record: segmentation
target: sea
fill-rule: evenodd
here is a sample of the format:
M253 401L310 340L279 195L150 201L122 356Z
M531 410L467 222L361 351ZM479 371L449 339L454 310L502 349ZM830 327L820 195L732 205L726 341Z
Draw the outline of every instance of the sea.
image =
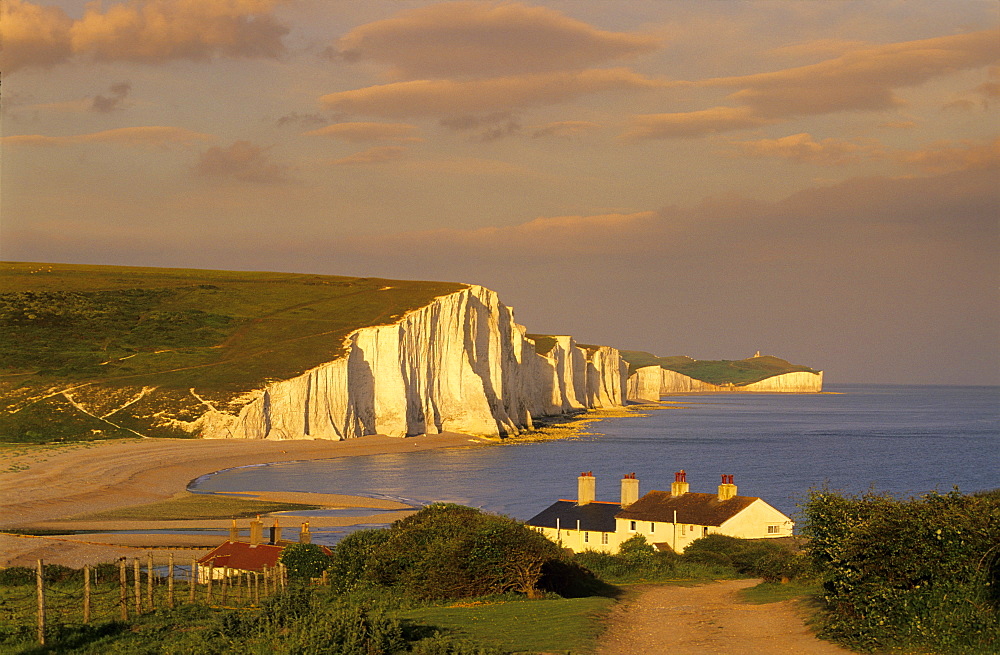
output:
M654 489L668 489L676 471L684 470L692 492L714 492L723 474L734 475L739 495L758 496L795 519L811 490L827 488L853 494L872 491L906 497L936 491L972 492L1000 488L1000 387L831 384L820 394L705 394L664 397L657 408L637 416L616 417L589 423L579 437L542 441L507 440L497 445L271 464L223 470L197 479L189 488L196 492L243 491L288 491L338 493L396 499L416 506L437 502L454 502L526 520L558 499L575 499L577 475L591 470L597 479L597 500L618 501L622 474L636 472L642 493ZM346 533L339 529L315 536L319 543L334 543ZM336 509L293 514L297 516L338 513Z

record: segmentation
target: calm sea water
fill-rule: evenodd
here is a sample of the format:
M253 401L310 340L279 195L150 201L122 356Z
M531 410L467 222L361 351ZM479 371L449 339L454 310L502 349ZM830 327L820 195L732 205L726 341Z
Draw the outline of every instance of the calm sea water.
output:
M906 495L959 487L963 492L1000 488L1000 387L828 385L830 393L806 395L764 394L709 395L665 398L666 408L644 417L615 418L589 424L590 435L564 440L287 463L227 470L197 480L192 491L268 490L341 493L392 497L420 503L453 501L526 520L558 498L576 498L576 477L582 470L595 472L598 500L617 500L622 473L637 472L642 493L651 489L668 489L675 470L686 469L691 491L714 492L722 473L733 474L741 495L759 496L786 513L794 514L810 488L823 486L860 493L871 488Z

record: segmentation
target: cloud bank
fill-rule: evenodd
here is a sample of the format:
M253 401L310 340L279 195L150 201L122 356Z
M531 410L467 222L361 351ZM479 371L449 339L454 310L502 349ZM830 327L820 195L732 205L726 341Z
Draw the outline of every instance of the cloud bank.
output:
M20 0L5 0L0 11L0 36L4 45L0 57L0 65L6 73L28 67L45 67L65 62L76 56L90 57L102 61L127 61L158 63L176 59L204 60L216 56L239 57L276 57L286 52L282 39L289 30L270 13L281 0L136 0L104 7L99 3L89 3L82 18L74 21L59 7L43 6Z

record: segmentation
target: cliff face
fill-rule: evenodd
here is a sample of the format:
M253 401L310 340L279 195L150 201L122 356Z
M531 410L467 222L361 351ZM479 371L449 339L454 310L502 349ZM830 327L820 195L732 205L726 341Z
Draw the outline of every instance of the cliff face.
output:
M717 385L695 379L672 370L664 369L659 366L646 366L638 369L629 377L627 399L634 401L646 401L657 400L662 395L671 393L718 392L816 393L822 391L823 371L817 373L803 372L791 372L773 376L760 381L744 385Z
M477 285L439 298L422 308L409 313L396 324L359 329L347 338L347 356L317 367L296 378L272 383L235 415L212 409L186 428L206 438L272 439L345 439L371 434L401 436L449 431L492 436L515 434L532 426L532 418L588 408L625 404L627 367L615 348L586 349L577 347L570 337L557 337L557 345L546 356L538 355L524 328L514 322L511 309L500 303L495 293Z

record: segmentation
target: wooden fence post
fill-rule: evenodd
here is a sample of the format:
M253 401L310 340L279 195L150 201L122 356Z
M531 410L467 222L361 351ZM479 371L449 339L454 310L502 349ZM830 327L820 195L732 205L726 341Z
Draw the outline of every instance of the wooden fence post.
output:
M209 564L208 570L207 593L207 603L210 604L213 602L213 597L212 593L213 589L214 573L214 564Z
M254 585L254 604L259 606L260 602L260 574L255 571L253 575Z
M36 581L37 591L37 638L40 645L45 646L45 605L44 590L43 567L43 561L40 559L37 560Z
M120 594L120 608L121 618L123 621L127 621L129 617L128 613L127 594L127 571L125 559L123 557L119 562Z
M192 558L189 582L189 603L193 604L196 599L197 569L197 559Z
M153 583L154 585L153 564L152 552L150 551L147 556L147 565L146 569L147 575L147 606L148 611L152 611L155 609L154 604Z
M88 624L90 620L91 607L90 603L91 587L90 566L85 564L83 569L84 575L83 602L83 623Z
M138 558L133 559L134 585L134 595L135 611L137 615L141 615L142 611L141 598L141 578L140 563Z
M168 558L168 571L167 575L168 583L168 597L167 602L170 609L174 609L174 556L173 552L170 552Z
M226 605L227 601L229 582L229 571L228 567L223 567L223 576L221 582L221 603L224 607Z

